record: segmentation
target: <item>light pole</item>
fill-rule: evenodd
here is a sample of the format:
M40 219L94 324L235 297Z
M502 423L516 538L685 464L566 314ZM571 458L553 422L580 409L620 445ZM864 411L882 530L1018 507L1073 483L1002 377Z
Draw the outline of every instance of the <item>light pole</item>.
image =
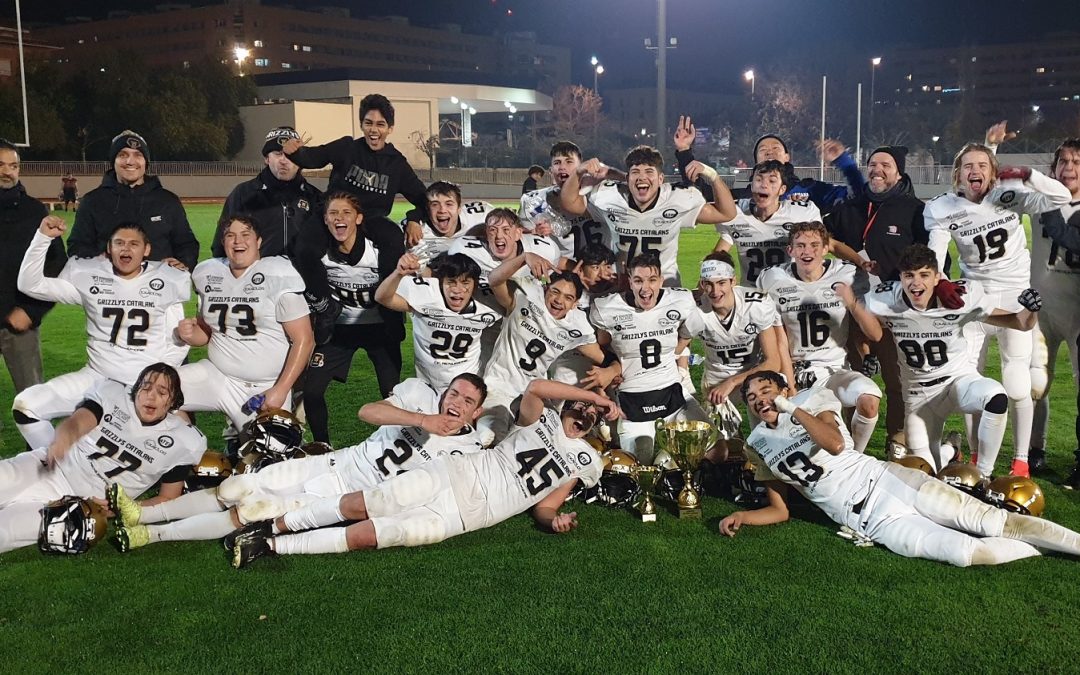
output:
M603 74L605 70L602 64L597 64L594 68L594 93L599 97L598 84L598 76Z
M743 75L745 80L749 82L751 86L751 100L755 99L754 98L755 92L755 84L756 80L754 71L751 69L747 69Z
M666 50L677 48L677 38L668 38L666 22L666 0L657 0L657 44L653 47L651 39L645 38L645 49L657 51L657 100L656 104L657 116L657 124L656 149L663 155L666 142L667 127L666 122L666 79L667 59Z
M881 64L882 58L880 57L875 57L871 58L872 70L870 94L870 102L869 131L872 141L874 131L873 122L874 118L875 100L874 88L875 82L876 68Z
M234 49L234 53L238 66L239 76L244 77L243 68L243 61L249 56L250 52L248 49L238 44Z

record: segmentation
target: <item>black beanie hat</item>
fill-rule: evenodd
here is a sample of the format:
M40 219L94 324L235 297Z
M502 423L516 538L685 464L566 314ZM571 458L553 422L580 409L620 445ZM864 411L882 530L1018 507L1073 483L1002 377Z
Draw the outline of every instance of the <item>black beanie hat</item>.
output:
M266 135L262 149L262 156L267 157L272 151L281 151L283 146L288 140L301 138L297 131L293 127L285 126L281 126L270 130Z
M757 152L760 143L767 139L774 139L780 143L786 153L790 154L788 147L782 138L774 134L765 134L757 139L754 144L753 155L756 164Z
M877 153L884 153L889 155L894 159L899 173L904 175L906 167L906 156L909 149L905 146L883 146L875 149L868 155L868 159Z
M124 130L111 140L109 159L110 164L114 163L117 156L123 148L129 148L138 150L144 157L148 165L150 161L150 154L146 140L136 132L129 130Z

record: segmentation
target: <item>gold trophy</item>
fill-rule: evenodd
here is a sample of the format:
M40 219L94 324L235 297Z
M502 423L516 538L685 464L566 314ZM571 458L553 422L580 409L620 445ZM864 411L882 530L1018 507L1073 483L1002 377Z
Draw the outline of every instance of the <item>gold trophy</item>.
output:
M642 522L655 522L657 518L656 506L652 498L652 493L660 467L649 465L638 465L633 467L632 474L640 489L640 494L633 507L640 515Z
M716 431L712 424L702 421L678 421L657 424L664 439L665 450L683 472L684 486L680 492L677 501L679 518L701 518L700 496L693 486L693 474L706 452L715 443Z

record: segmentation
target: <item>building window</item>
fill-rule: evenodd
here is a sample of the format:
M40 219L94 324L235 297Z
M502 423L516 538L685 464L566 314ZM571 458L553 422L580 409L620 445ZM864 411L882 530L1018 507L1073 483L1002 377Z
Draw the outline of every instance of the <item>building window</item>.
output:
M311 46L307 45L303 45L302 47L302 51L305 52L311 52L312 50Z
M254 40L253 45L253 46L257 48L261 48L265 46L262 40Z
M185 69L189 69L190 67L190 61L185 61L187 60L183 61L182 67Z
M282 69L291 69L292 67L291 63L289 63L283 62L281 65Z
M300 49L300 45L296 44L293 44L292 47L293 51L299 51Z
M1045 73L1045 68L1043 67L1039 67L1037 68L1036 68L1035 72L1040 74Z
M269 67L271 61L267 58L256 58L254 61L255 66L260 67Z

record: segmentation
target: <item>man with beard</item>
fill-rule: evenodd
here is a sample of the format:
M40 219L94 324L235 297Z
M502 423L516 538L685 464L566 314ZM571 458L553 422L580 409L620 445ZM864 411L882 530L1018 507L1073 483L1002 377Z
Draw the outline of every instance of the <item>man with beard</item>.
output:
M281 149L289 139L299 139L299 134L291 127L284 126L272 129L267 133L262 150L265 167L255 178L237 185L228 196L222 210L211 249L214 258L226 257L222 241L223 231L231 216L242 214L250 215L259 225L262 241L261 256L291 255L294 238L309 215L321 213L320 205L321 195L317 188L306 181L299 167L290 160Z
M173 266L192 270L198 261L199 243L192 231L182 204L177 196L163 187L157 176L148 175L149 149L145 138L128 129L112 139L110 150L110 162L113 168L107 171L99 187L89 192L82 200L67 242L68 254L73 257L95 257L105 252L109 238L119 223L138 223L147 235L150 246L150 260L161 260Z

